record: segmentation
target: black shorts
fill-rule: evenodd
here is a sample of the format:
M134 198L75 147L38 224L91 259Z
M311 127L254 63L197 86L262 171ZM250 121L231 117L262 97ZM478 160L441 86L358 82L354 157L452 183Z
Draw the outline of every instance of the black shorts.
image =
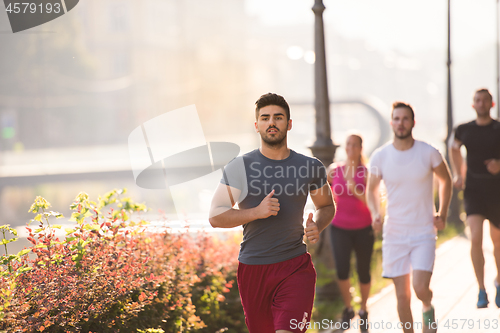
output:
M500 182L495 179L494 180L486 181L481 179L481 180L468 181L464 193L464 205L467 216L478 214L483 216L491 222L495 227L500 228Z

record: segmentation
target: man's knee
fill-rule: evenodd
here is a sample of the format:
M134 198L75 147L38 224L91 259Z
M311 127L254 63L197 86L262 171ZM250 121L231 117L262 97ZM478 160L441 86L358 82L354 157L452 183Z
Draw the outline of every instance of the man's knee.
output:
M492 224L490 225L490 229L491 239L493 244L495 248L496 249L500 249L500 229L494 225Z
M414 286L414 290L417 297L418 298L421 300L428 298L429 294L433 295L428 285L422 284L424 283L420 283L415 285Z
M397 296L397 300L398 306L402 306L409 305L411 301L411 293L401 292L402 293L397 293L396 298Z
M481 215L471 215L467 217L467 225L469 226L471 235L471 243L474 245L482 245L483 233L484 217Z

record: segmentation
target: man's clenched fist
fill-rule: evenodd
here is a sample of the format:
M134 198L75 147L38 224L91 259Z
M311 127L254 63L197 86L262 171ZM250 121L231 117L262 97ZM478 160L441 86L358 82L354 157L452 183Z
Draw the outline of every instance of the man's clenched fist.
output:
M319 232L318 228L316 224L313 220L313 214L309 213L307 221L306 220L305 234L310 242L314 244L315 243L319 240Z
M261 202L256 208L257 212L257 216L259 219L263 219L268 217L272 215L276 216L277 215L279 210L280 210L280 206L279 202L277 198L272 198L275 192L274 188Z
M372 227L375 232L377 233L381 231L382 231L382 224L381 217L379 216L375 216L373 219L372 223Z

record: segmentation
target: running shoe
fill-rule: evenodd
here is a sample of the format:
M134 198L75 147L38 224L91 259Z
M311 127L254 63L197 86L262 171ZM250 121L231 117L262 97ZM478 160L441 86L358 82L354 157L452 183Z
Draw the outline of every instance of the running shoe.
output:
M345 308L342 313L342 326L341 326L343 330L346 330L350 328L351 321L354 316L355 316L354 311L352 308Z
M431 309L425 312L423 312L423 333L433 333L437 332L437 324L435 318L435 313L434 308L435 307L431 306Z
M480 289L478 296L477 308L487 308L489 302L487 296L486 292L484 289Z
M494 282L496 289L496 293L495 302L498 308L499 307L500 309L500 286L497 281L497 279L496 278Z
M360 320L360 329L361 333L367 333L368 331L368 322L367 318L369 313L363 310L360 310L358 314L359 314Z

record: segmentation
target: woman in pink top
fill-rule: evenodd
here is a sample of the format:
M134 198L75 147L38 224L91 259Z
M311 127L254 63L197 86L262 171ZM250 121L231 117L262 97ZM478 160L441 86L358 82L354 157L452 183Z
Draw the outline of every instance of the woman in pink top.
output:
M362 138L358 135L350 135L346 141L346 148L347 160L342 164L332 164L329 169L328 177L336 203L337 211L332 223L331 236L333 251L336 267L339 287L345 307L342 316L342 328L347 329L350 321L354 316L354 311L351 305L351 298L349 277L351 253L354 249L356 257L356 267L359 278L362 301L359 313L361 332L366 332L368 328L366 303L368 298L371 284L370 267L374 241L370 212L366 204L365 190L366 190L367 169L362 162Z

